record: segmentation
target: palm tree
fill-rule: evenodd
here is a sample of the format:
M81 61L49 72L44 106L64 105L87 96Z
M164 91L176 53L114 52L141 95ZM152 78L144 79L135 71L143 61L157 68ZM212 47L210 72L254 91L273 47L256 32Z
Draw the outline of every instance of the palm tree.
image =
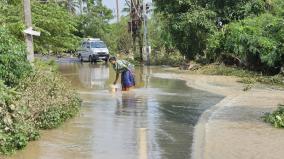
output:
M68 11L74 14L76 13L76 11L80 9L81 1L83 0L57 0L57 3L68 9Z

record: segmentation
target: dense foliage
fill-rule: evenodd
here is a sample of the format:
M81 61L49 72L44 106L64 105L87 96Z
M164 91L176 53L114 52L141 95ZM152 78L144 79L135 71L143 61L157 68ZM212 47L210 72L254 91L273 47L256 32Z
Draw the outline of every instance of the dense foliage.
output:
M61 123L75 115L79 111L80 101L77 94L70 90L70 86L56 71L51 65L43 64L39 62L34 63L34 66L31 66L26 57L26 49L22 32L25 28L23 23L22 0L0 1L0 94L0 154L8 154L16 150L24 148L29 141L39 138L39 129L48 129L58 127ZM58 4L52 1L47 2L32 0L32 11L34 28L42 33L40 37L34 39L36 51L42 53L56 53L77 48L77 44L79 40L77 35L78 19L73 13L67 11L64 5Z
M176 66L180 65L184 58L176 48L174 45L174 43L170 33L167 31L169 26L167 24L167 19L162 19L165 18L161 15L157 13L157 14L149 19L148 24L149 35L149 39L151 46L152 53L151 54L151 64L160 65L169 65Z
M79 16L79 24L77 28L78 30L78 35L81 37L93 37L100 38L106 40L106 34L111 31L110 25L109 22L113 17L112 12L111 10L102 5L102 3L97 3L96 5L94 4L90 4L89 7L88 12Z
M41 3L34 1L32 6L33 20L33 24L36 30L41 31L41 36L35 38L35 51L42 53L46 53L51 52L56 53L60 53L64 51L74 50L77 48L80 38L74 35L77 30L77 20L75 15L68 13L65 8L61 7L56 3Z
M36 0L32 0L32 7L33 23L35 30L41 31L42 35L34 39L35 45L35 51L40 53L55 52L55 53L66 50L71 50L77 48L78 38L73 34L76 30L75 26L77 25L77 22L73 15L69 14L65 9L56 3L52 2L46 3L40 2ZM23 20L23 12L22 5L23 5L21 0L14 0L14 3L7 1L1 1L0 4L1 11L0 12L0 17L3 17L2 21L0 20L1 24L7 26L13 35L17 36L19 40L24 40L22 32L25 28Z
M176 1L154 0L156 7L156 13L161 14L163 22L169 27L165 27L170 34L175 47L190 60L194 60L197 57L203 56L211 62L223 62L227 64L234 64L266 73L274 74L279 72L284 63L283 46L283 22L284 2L281 0L238 0L234 1L228 0L184 0Z
M0 115L0 153L5 154L9 153L15 150L16 149L20 149L26 146L27 142L34 139L38 138L38 132L32 125L32 123L28 122L27 123L22 116L23 112L18 106L16 101L20 99L20 94L16 91L4 85L3 81L0 81L0 110L1 108Z
M88 1L88 6L80 15L78 12L80 6L79 1L72 0L54 1L56 0L46 1L32 0L32 17L34 29L41 32L41 37L34 37L35 52L46 54L47 53L57 54L63 52L72 51L78 48L81 38L88 37L92 37L101 38L109 43L111 41L105 37L106 33L110 32L110 26L108 23L112 17L112 11L101 4L101 0L93 1ZM22 32L25 28L23 20L23 5L21 0L15 0L11 1L0 1L0 24L6 26L14 36L23 41L24 40Z
M12 35L10 33L6 28L0 27L0 80L4 80L6 85L13 86L17 84L18 84L20 79L25 77L29 72L31 70L31 66L30 65L26 59L26 51L25 45L21 41L17 39Z
M80 103L77 94L70 90L71 85L68 83L59 75L55 66L52 62L48 63L38 61L35 63L36 67L29 77L25 78L21 83L21 87L19 89L23 97L18 101L27 108L29 112L26 115L26 120L32 120L33 123L35 123L36 127L44 129L54 128L58 126L67 119L71 118L78 112Z
M77 94L70 89L70 85L64 81L62 77L58 75L52 65L40 62L36 62L34 68L29 77L23 78L20 84L15 88L10 88L5 85L3 81L0 80L0 154L8 154L16 150L24 148L29 141L37 139L39 136L39 129L48 129L58 127L61 123L74 116L79 111L80 103L81 102L78 98Z
M164 16L165 22L167 26L165 29L170 33L174 44L180 52L192 61L197 54L202 54L206 47L206 41L209 34L213 32L214 28L215 13L208 9L202 7L198 5L192 1L187 0L177 1L173 1L167 2L163 0L156 0L155 3L157 8L157 12L159 12Z
M128 17L122 17L120 22L119 23L115 23L110 25L111 29L111 31L106 34L105 35L106 39L108 39L107 41L111 50L112 51L116 54L118 53L122 53L126 54L126 55L130 53L132 49L132 39L131 35L128 31L127 24L128 26Z
M212 36L209 40L209 45L208 49L210 54L214 53L217 57L221 54L228 56L235 57L239 59L241 63L250 68L260 70L264 70L269 67L279 67L284 60L283 51L284 19L274 16L271 14L263 14L253 18L249 18L245 19L240 22L236 22L229 24L226 28L224 32L219 32Z

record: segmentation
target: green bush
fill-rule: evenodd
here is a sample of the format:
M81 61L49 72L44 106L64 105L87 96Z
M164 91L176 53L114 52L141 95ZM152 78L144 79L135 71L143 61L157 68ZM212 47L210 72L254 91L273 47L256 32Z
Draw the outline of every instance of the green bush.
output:
M284 128L284 105L279 105L279 108L275 111L271 113L266 113L263 117L264 121L268 123L271 123L274 127L279 128Z
M21 82L21 89L22 97L19 102L27 107L28 111L25 118L31 120L35 123L36 127L43 129L48 129L57 127L66 120L74 116L78 112L80 104L80 101L77 94L72 90L70 90L71 85L64 80L57 71L56 66L53 62L46 63L39 61L35 61L35 70L31 74L31 75Z
M76 93L70 89L70 85L57 73L57 69L53 62L45 63L36 61L34 69L29 76L25 78L13 89L6 86L3 81L0 80L0 154L9 154L15 151L23 148L27 145L28 141L39 139L39 129L49 129L58 127L61 124L68 119L76 115L79 110L81 101Z
M4 81L6 85L11 86L13 86L20 82L18 81L28 75L31 70L31 66L27 60L26 54L26 50L25 46L22 42L18 40L12 35L4 27L0 27L0 80Z
M263 14L257 17L249 18L244 19L244 20L232 23L225 27L224 32L218 32L209 39L208 52L209 55L215 54L214 57L219 57L223 55L233 57L238 60L246 66L250 68L262 68L263 71L265 68L274 67L279 68L284 64L283 61L284 56L283 52L284 48L282 44L283 42L283 37L284 33L283 24L284 19L280 17L275 16L271 14L267 13L268 14Z
M73 98L75 99L70 99L70 103L68 103L68 106L64 105L59 106L61 105L55 106L50 108L45 111L42 111L39 115L36 120L37 127L41 128L42 129L48 129L55 128L59 126L68 119L72 118L75 114L76 115L79 110L80 100L77 98Z
M23 116L23 112L21 110L21 106L16 102L21 98L20 94L13 89L9 88L5 86L3 81L0 81L0 153L4 154L8 154L14 151L22 148L26 146L28 141L34 140L38 138L39 137L39 133L37 129L36 130L33 124L29 121L24 120Z
M166 50L161 48L161 50L160 51L156 51L151 54L151 65L163 65L176 66L180 66L184 61L184 59L182 55L177 51L173 52L168 52L167 54Z

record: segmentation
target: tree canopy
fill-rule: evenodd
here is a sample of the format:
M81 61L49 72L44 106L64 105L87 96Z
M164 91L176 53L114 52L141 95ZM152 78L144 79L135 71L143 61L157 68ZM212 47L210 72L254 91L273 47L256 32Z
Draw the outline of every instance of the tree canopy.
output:
M74 0L54 1L56 0L47 1L31 0L32 4L32 17L34 29L42 33L40 37L34 37L35 51L39 53L52 53L54 54L74 50L77 48L81 38L86 37L95 37L102 38L109 31L110 27L108 23L111 18L112 20L112 11L101 4L101 0L93 1L88 1L88 9L81 14L76 14L76 9L78 10L80 6L80 1ZM23 20L22 0L13 0L11 1L0 1L0 24L6 26L14 36L22 40L24 39L22 32L25 28Z
M283 46L283 22L284 2L280 0L237 0L233 1L229 0L182 0L176 1L154 0L156 8L155 12L161 14L167 26L165 29L169 32L177 49L190 60L194 60L198 56L203 56L212 62L217 61L223 58L230 58L237 59L242 66L260 71L264 71L273 69L277 72L284 63Z

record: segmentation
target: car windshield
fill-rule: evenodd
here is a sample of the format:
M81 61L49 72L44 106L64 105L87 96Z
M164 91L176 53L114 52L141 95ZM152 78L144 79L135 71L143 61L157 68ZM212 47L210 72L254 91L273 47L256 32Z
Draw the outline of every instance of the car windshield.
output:
M91 42L91 48L106 48L106 44L104 42L100 41L96 42Z

